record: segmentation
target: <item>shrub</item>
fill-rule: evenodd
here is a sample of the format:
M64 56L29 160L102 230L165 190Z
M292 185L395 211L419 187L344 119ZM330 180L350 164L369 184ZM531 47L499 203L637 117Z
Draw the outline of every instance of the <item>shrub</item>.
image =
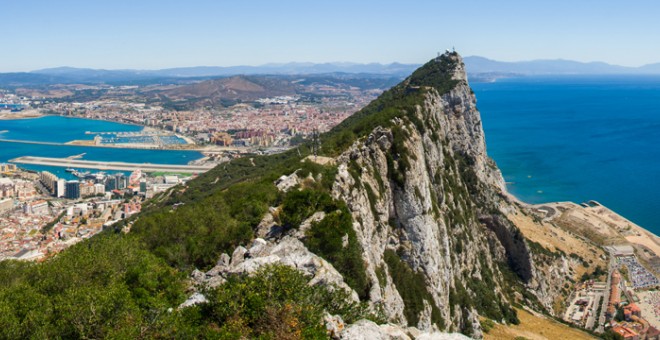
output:
M424 307L424 300L432 307L431 319L440 329L444 329L444 321L438 308L435 304L433 298L426 288L426 280L422 274L413 270L408 264L401 260L394 251L387 249L384 255L389 271L396 288L403 300L404 304L404 314L408 322L408 326L417 326L419 320L419 316Z
M208 293L209 303L203 305L201 309L210 337L233 338L266 338L279 339L302 338L326 338L326 332L322 320L324 311L345 316L346 320L368 317L365 306L350 301L346 292L338 288L333 290L329 287L321 285L310 286L306 277L295 269L280 265L264 266L253 275L232 277L224 284Z
M348 285L356 291L361 299L368 299L370 284L365 272L365 265L362 256L362 250L352 225L351 215L345 205L341 205L340 209L326 215L324 219L317 223L313 223L311 228L307 232L304 242L308 249L330 262L342 275ZM344 247L344 240L346 237L347 243Z

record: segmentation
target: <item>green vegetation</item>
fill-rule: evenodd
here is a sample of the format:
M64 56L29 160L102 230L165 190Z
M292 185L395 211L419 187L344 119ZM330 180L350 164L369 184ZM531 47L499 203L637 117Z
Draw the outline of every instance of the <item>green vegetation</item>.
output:
M265 266L254 276L241 276L232 278L225 284L210 292L209 303L198 308L198 319L204 327L204 338L234 339L239 338L287 339L294 338L326 338L326 331L322 319L324 311L334 314L342 314L347 322L355 321L360 318L375 318L367 313L365 305L351 303L346 292L340 289L330 290L330 287L319 285L310 286L307 279L297 270L284 266Z
M387 275L385 267L382 265L379 266L375 269L377 277L381 289L384 288L387 283L387 278L386 280Z
M495 327L495 324L493 320L489 319L484 319L480 321L480 324L483 332L487 334L488 334L493 327Z
M425 302L429 304L432 310L431 317L431 321L440 329L444 329L444 321L439 310L436 305L433 298L426 288L426 281L424 277L421 273L415 271L392 250L385 250L385 261L389 269L389 272L396 287L404 303L404 312L409 326L417 326L420 313L425 309Z
M323 211L327 213L337 210L338 206L333 200L327 192L313 189L295 190L289 190L283 201L280 214L280 218L284 226L288 228L296 228L306 219L310 217L314 213L318 211Z
M599 279L606 275L607 275L607 271L603 269L600 265L597 265L591 273L584 273L581 278L580 281L586 281L592 279L598 280Z
M37 264L9 261L0 262L0 334L0 338L9 339L42 338L137 338L144 333L153 333L162 328L166 309L182 302L184 295L184 277L155 256L144 250L132 239L116 235L99 235L93 239L81 243L42 264Z
M597 309L595 314L593 315L599 316L601 315L603 304L604 296L601 295L597 303ZM598 323L594 323L592 330L594 330L599 327Z
M313 223L311 228L306 234L306 238L304 242L308 249L330 262L342 275L347 283L351 288L355 289L361 299L368 299L370 284L365 272L365 265L362 256L362 249L358 241L354 230L352 226L352 219L347 207L342 202L338 210L327 214L324 219L317 223ZM344 246L344 237L348 241Z
M382 322L382 317L368 313L366 305L351 302L347 292L322 285L308 286L309 279L296 270L285 266L266 266L251 276L233 276L226 284L206 292L208 303L180 310L167 311L184 301L186 288L185 275L174 270L163 261L146 251L130 237L117 235L103 235L81 243L41 265L14 261L0 261L0 339L48 338L207 338L230 339L242 336L275 339L293 335L306 338L325 338L325 329L321 321L324 311L341 315L349 322L363 317Z
M438 58L431 60L421 67L414 71L410 78L410 86L428 86L433 87L441 94L448 92L458 84L458 80L452 80L453 72L457 66L456 61L446 55L443 55Z
M374 218L378 218L379 215L376 206L377 201L378 203L378 199L376 195L371 186L367 183L365 183L364 187L368 197L371 211L374 217Z
M615 332L610 328L609 328L602 334L599 335L601 339L606 340L624 340L624 337L621 335Z
M347 284L357 292L361 299L367 299L370 286L365 270L365 265L362 256L362 250L352 226L352 217L344 202L333 200L329 194L329 187L318 186L301 190L291 190L284 196L280 218L284 226L290 228L296 228L305 220L318 211L322 211L327 214L321 221L313 223L307 232L304 242L308 249L330 262L344 277Z
M423 125L414 114L417 105L422 105L428 90L432 88L440 94L445 94L457 85L458 81L450 79L456 66L450 55L443 55L438 58L430 61L415 72L405 81L383 93L377 99L336 126L330 131L320 137L323 143L322 150L329 155L336 155L342 152L357 139L365 136L372 132L375 127L380 126L385 128L394 126L393 118L405 118L423 130Z
M503 319L512 324L518 324L520 323L515 310L502 301L500 296L496 294L493 289L496 285L493 274L483 255L480 258L482 280L471 279L467 281L467 286L473 292L472 300L472 304L480 314L495 320L501 320Z
M52 221L43 226L40 232L44 234L50 231L56 224L60 222L60 221L66 214L66 210L64 210Z
M215 264L221 253L232 251L234 247L249 242L253 237L253 229L268 210L270 204L275 203L279 194L272 182L264 181L250 181L234 185L228 189L217 192L194 203L181 205L174 210L162 209L149 213L137 220L132 229L132 234L144 242L148 249L174 267L188 270L194 268L208 268Z

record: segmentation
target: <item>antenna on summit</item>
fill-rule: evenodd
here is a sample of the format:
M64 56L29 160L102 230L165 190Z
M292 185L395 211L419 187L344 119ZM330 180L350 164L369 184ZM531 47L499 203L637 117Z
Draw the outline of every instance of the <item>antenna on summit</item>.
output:
M320 145L319 136L319 132L317 128L314 128L312 132L312 140L313 138L312 145L312 149L314 157L315 162L317 158Z

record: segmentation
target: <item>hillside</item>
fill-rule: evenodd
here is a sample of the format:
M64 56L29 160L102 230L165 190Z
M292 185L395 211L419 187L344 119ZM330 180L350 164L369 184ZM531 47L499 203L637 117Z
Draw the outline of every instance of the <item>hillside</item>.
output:
M500 171L488 156L480 116L460 55L448 52L419 67L412 75L321 137L321 154L333 160L322 165L315 163L308 145L278 155L246 157L219 166L196 179L151 200L140 215L41 264L0 262L0 338L38 337L213 338L261 337L266 338L350 338L447 336L438 332L459 332L475 338L482 337L484 319L502 326L499 330L522 322L515 307L525 306L548 315L556 315L555 305L567 297L567 286L587 271L584 257L598 263L602 250L569 233L558 234L556 226L543 223L530 209L507 194ZM268 87L247 78L200 86L186 93L254 93Z
M217 104L224 100L237 101L252 101L261 98L265 98L279 96L290 96L296 94L296 88L292 83L283 79L272 77L263 77L234 76L234 77L215 79L200 82L189 85L180 86L173 89L164 91L159 94L167 97L172 100L188 100L192 99L211 104Z

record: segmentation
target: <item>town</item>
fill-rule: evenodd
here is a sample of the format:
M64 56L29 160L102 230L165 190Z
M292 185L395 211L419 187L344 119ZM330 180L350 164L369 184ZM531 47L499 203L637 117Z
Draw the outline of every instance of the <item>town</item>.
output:
M166 132L157 142L152 143L148 132L145 136L149 142L121 146L178 149L197 149L201 151L235 151L242 152L268 148L285 148L299 143L301 139L316 131L323 132L330 129L377 97L384 90L376 88L361 89L356 87L311 85L303 88L307 96L297 94L261 98L233 103L227 106L218 105L208 106L190 106L175 109L160 101L149 102L143 95L140 88L131 86L87 85L57 85L64 90L17 92L0 92L0 110L5 109L4 119L26 115L30 117L49 114L111 121L138 125ZM117 141L91 132L89 141L73 141L79 145L113 144ZM78 101L72 100L77 94L94 90L104 94ZM314 93L313 97L309 99L309 93Z
M189 180L195 176L184 174L154 173L148 175L137 169L129 175L122 172L107 174L103 172L96 173L67 169L75 179L65 180L47 171L37 172L22 170L12 163L0 164L0 259L43 260L80 241L96 234L117 222L141 211L143 201L159 193Z
M33 118L50 115L110 121L142 126L143 130L134 132L108 131L86 131L90 139L70 141L64 144L83 146L153 149L200 150L205 157L190 162L186 167L207 169L215 165L251 153L277 153L296 145L312 134L327 131L377 97L383 90L379 87L360 88L343 84L322 82L308 84L288 94L229 101L229 105L187 105L175 108L170 100L152 99L153 86L127 86L68 84L53 85L45 89L0 89L0 119ZM147 173L148 165L129 165L139 170L127 169L123 172L91 172L73 168L92 162L79 160L83 154L61 159L34 158L26 155L12 161L22 164L38 164L50 166L68 166L69 178L61 178L47 171L36 172L22 169L11 163L1 164L0 172L0 259L43 260L69 246L94 235L141 210L143 202L157 194L193 178L194 174L171 173L167 170ZM57 161L68 165L47 163ZM32 141L6 140L23 143ZM266 93L279 93L275 90Z

